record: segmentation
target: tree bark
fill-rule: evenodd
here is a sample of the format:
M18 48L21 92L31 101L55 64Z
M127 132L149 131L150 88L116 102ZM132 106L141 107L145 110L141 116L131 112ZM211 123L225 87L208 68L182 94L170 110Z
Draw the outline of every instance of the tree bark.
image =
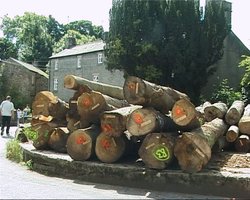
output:
M244 102L239 100L235 100L237 101L234 101L230 108L228 110L225 116L225 120L227 124L231 125L235 125L238 124L239 121L243 113L244 109Z
M205 118L207 122L209 122L216 118L218 118L223 119L228 109L226 104L222 102L219 102L215 103L209 106L207 106L204 108Z
M206 123L199 128L194 130L190 132L185 132L177 139L176 144L174 150L174 155L176 156L180 166L183 171L191 172L191 173L200 171L208 162L211 158L211 150L213 146L220 136L221 136L227 131L228 127L226 123L222 119L216 118L210 122Z
M143 162L148 168L157 169L164 169L168 167L171 164L175 157L174 154L174 147L176 139L178 135L178 133L151 133L147 135L143 141L141 146L139 150L139 155L141 158Z
M84 78L72 75L66 75L64 78L64 87L70 89L77 90L81 87L84 87L91 90L97 91L104 94L112 97L118 99L123 100L124 98L123 92L123 88L121 87L111 85L97 82L92 81L85 79Z
M118 137L109 136L102 132L102 133L99 134L96 141L95 152L98 159L103 162L108 163L112 163L116 162L121 159L127 154L130 152L128 151L132 149L132 142L129 142L125 135Z
M91 126L91 127L84 129L78 129L71 133L68 138L66 146L67 150L67 152L69 155L73 160L84 161L89 160L89 159L94 157L95 155L95 149L96 139L100 132L100 130L98 126Z
M145 107L153 107L157 110L161 111L162 113L167 114L171 110L173 106L176 101L182 98L187 98L189 97L185 94L171 88L158 85L149 82L137 77L131 76L129 76L125 81L123 88L125 100L126 99L129 103L134 104L141 105Z
M227 141L225 136L223 135L221 136L220 136L213 146L212 148L212 152L219 153L217 152L221 152L228 148L230 146L228 141Z
M176 101L172 109L171 115L173 120L175 123L183 128L183 130L188 131L197 128L201 126L198 116L198 114L196 110L194 105L187 99L181 99L177 101Z
M249 135L240 135L235 142L235 148L237 152L243 152L245 153L250 152L250 140Z
M136 136L140 136L145 135L149 133L155 132L172 131L176 130L177 126L169 116L165 115L158 111L153 108L140 108L133 111L129 117L126 126L127 130L133 135Z
M240 133L239 132L239 128L237 126L233 125L231 125L228 130L226 134L226 140L229 142L235 142L238 137Z
M65 127L57 127L59 128L55 128L50 132L52 132L49 139L48 143L51 149L52 149L57 152L64 153L68 152L67 151L66 145L69 134L69 132L67 128Z
M131 105L131 106L121 108L110 111L104 111L100 117L102 132L109 136L118 137L119 137L124 134L124 131L126 131L126 123L128 119L128 118L133 111L137 109L142 108L142 106Z
M250 104L249 104L245 107L243 115L240 120L238 124L239 129L242 134L245 134L250 135Z

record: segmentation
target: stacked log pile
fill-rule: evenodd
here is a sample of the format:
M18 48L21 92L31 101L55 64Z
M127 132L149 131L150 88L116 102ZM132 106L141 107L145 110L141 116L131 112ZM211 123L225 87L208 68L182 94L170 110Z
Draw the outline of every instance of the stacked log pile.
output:
M195 107L186 94L168 87L153 84L138 77L130 76L126 79L123 88L95 82L73 75L67 75L64 79L64 88L75 91L68 103L61 100L48 91L42 91L37 94L32 106L33 117L31 125L33 130L37 131L37 138L33 142L35 149L49 149L63 153L68 153L73 160L86 161L94 158L106 163L112 163L117 162L123 158L132 158L136 161L139 157L145 166L154 169L165 169L176 161L181 169L191 173L201 171L207 164L214 153L226 150L230 147L239 152L250 152L250 105L245 106L243 101L237 100L228 108L226 104L222 102L211 103L206 101L203 105Z

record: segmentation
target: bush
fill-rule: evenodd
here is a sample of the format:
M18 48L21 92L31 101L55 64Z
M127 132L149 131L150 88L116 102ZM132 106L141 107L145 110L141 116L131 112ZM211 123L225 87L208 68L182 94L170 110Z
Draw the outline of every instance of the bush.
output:
M38 134L37 131L34 130L30 127L25 127L24 129L23 127L23 132L26 136L28 139L29 140L34 141L38 138Z
M215 91L214 91L210 100L211 103L219 102L220 101L224 103L229 107L230 107L235 100L242 100L242 96L241 92L237 91L236 91L228 85L228 81L229 80L225 79L219 84L219 86L215 88Z
M19 144L19 141L15 139L11 139L13 140L8 141L6 145L7 145L7 146L6 150L7 148L6 158L7 158L18 163L22 161L23 159L23 153Z

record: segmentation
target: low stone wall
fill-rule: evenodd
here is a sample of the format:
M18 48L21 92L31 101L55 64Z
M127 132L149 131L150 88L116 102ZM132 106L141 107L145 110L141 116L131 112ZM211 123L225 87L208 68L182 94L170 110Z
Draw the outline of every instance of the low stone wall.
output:
M191 174L183 172L180 170L154 170L143 167L141 164L133 163L117 163L111 164L103 163L97 160L91 161L73 161L68 154L63 154L50 151L42 151L34 149L33 144L24 143L20 145L23 149L24 161L32 160L33 164L33 170L50 176L54 176L92 182L141 188L163 191L200 194L205 195L212 195L235 198L248 198L250 193L250 169L248 168L238 171L234 169L221 171L217 170L205 169L200 172Z

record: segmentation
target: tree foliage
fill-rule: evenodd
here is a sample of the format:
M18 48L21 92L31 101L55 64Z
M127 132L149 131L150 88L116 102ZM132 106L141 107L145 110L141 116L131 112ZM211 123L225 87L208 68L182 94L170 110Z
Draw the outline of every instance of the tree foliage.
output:
M243 97L246 102L246 103L250 103L250 56L242 56L243 59L242 60L239 64L239 67L245 68L245 73L243 77L242 78L241 83L240 83L242 87L244 97L243 95Z
M187 93L193 101L197 102L201 92L201 88L206 84L208 77L216 70L208 67L220 59L223 54L223 41L228 31L225 20L222 1L209 1L206 5L204 17L200 11L199 0L176 1L174 0L161 0L157 1L145 0L114 0L112 6L110 13L110 28L108 38L106 42L105 54L107 58L108 70L119 69L124 71L126 75L135 75L158 84L170 86Z
M47 17L30 12L26 12L23 16L16 16L13 18L6 16L3 17L2 23L0 27L3 31L4 35L4 41L0 43L0 48L10 48L10 46L13 53L15 49L18 49L17 55L13 56L25 62L34 64L35 63L43 69L47 63L54 50L57 52L65 47L65 41L68 36L76 38L77 44L82 44L88 41L92 41L97 38L101 38L104 32L102 26L98 26L92 25L92 22L84 20L82 20L71 22L65 25L59 23L50 15ZM4 58L8 58L9 54L12 55L10 51L4 55L1 51L0 55Z
M9 58L10 57L17 58L17 49L16 47L12 42L5 38L0 38L0 59L4 60Z

